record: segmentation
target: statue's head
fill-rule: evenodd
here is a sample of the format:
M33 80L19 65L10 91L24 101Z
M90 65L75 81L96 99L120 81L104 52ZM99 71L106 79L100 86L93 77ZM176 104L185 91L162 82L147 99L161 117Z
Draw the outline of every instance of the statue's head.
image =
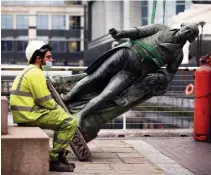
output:
M185 25L181 25L181 29L177 32L176 36L178 37L181 42L181 40L185 41L189 41L191 43L197 38L199 33L198 24L189 24Z

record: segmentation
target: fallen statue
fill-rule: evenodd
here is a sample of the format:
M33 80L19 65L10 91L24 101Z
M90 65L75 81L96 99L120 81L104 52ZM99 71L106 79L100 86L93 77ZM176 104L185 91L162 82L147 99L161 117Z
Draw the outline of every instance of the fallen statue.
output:
M84 136L85 140L88 142L95 138L100 129L108 122L129 110L133 107L147 100L152 97L164 94L167 90L169 84L172 80L182 61L183 57L182 49L186 41L193 42L199 34L198 24L181 25L181 29L172 29L163 24L153 24L141 27L137 27L127 30L122 30L110 29L109 32L114 39L119 40L123 38L128 38L128 41L108 51L98 58L86 69L84 73L67 77L55 76L51 76L50 79L52 83L71 113L78 119L78 126ZM162 66L166 66L166 69L161 69Z

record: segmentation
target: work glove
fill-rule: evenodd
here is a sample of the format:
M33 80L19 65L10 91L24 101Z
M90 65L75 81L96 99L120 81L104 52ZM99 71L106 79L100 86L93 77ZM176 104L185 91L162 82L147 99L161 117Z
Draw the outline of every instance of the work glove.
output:
M123 38L124 38L124 31L122 30L118 30L114 28L113 28L109 30L109 34L111 34L111 35L114 39L118 41L119 40Z

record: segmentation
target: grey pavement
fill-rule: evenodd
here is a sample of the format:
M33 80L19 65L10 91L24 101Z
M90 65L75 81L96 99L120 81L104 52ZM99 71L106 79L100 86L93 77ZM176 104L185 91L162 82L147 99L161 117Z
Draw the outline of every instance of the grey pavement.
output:
M57 175L55 174L64 175L70 174L81 175L105 175L112 175L110 174L118 175L122 174L127 175L133 174L144 175L193 175L194 166L189 169L183 165L183 166L177 161L174 158L167 155L158 149L156 149L156 145L165 138L159 138L154 137L150 138L136 138L128 140L118 139L96 139L87 144L92 152L92 155L89 160L84 162L80 162L72 155L68 155L68 160L76 163L76 167L74 173L59 173L51 172L50 175ZM175 139L185 141L191 140L189 137L185 138L177 138L166 138L162 146L166 145L171 144ZM191 158L192 154L188 157ZM196 143L192 139L193 143ZM151 141L154 144L150 144ZM206 175L206 173L203 174Z
M69 155L67 158L71 161L76 163L76 167L74 173L59 173L51 172L50 175L57 175L55 174L64 175L68 174L83 175L103 175L114 174L119 175L121 174L128 175L132 174L145 175L211 175L211 143L201 142L196 141L191 137L151 137L145 138L143 137L139 138L135 137L130 139L114 138L98 138L90 142L88 145L92 153L92 155L88 161L83 162L79 162L73 155Z
M94 139L96 140L91 141L88 145L92 153L92 155L89 160L84 162L80 162L72 155L68 155L67 157L70 162L76 162L76 167L74 173L61 173L51 172L50 175L58 175L56 174L63 175L71 174L80 175L121 175L130 175L134 174L139 175L165 175L166 173L160 168L156 164L152 163L144 156L138 151L130 144L123 140L118 140L114 139L110 140L98 139Z

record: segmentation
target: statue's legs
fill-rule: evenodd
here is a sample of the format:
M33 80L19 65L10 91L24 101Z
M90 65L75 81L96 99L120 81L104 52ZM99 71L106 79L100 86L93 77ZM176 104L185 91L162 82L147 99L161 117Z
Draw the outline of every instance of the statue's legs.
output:
M84 78L77 83L70 92L65 95L61 95L63 101L68 102L72 101L77 95L84 91L88 92L92 90L96 87L97 84L104 83L108 83L111 78L120 71L123 70L130 72L136 75L140 75L141 64L139 60L140 60L137 56L131 49L125 48L117 51L106 60L96 71L89 75Z
M126 88L134 81L138 78L137 77L128 72L124 71L120 71L114 76L113 77L108 84L100 94L94 98L90 100L84 108L77 114L78 120L81 120L85 116L92 113L96 109L105 102L110 100L114 98L122 91ZM83 121L79 121L81 122Z
M106 109L106 108L99 111L95 109L95 112L91 113L90 112L83 121L82 126L79 127L86 133L86 140L87 142L95 138L100 129L108 122L112 120L125 112L129 110L133 107L147 100L153 96L152 92L158 85L159 84L155 81L151 81L151 79L148 79L148 74L147 76L140 78L134 82L132 86L130 86L123 91L123 92L113 99L117 105L110 109Z

